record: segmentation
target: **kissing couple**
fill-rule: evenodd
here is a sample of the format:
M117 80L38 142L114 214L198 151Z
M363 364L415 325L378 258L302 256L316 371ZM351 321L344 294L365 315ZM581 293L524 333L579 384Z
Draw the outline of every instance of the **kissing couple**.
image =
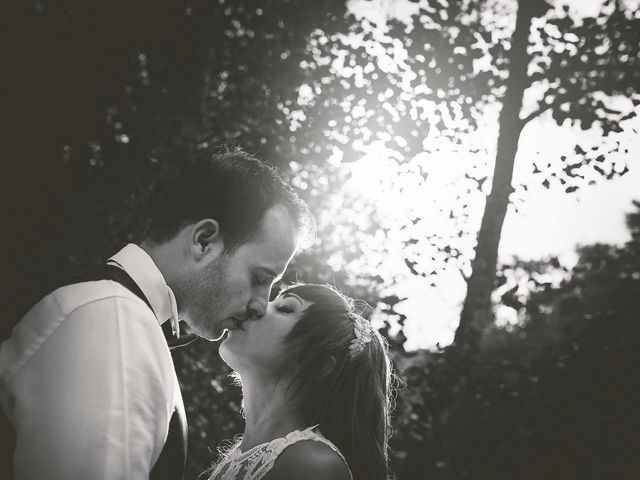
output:
M313 219L306 204L272 167L238 148L195 163L178 176L158 204L143 243L127 245L102 266L49 293L27 312L0 347L0 404L5 436L11 437L12 453L3 473L17 479L182 479L187 453L187 419L169 347L189 342L191 336L181 335L179 321L184 321L195 335L210 340L222 340L218 351L242 385L245 433L204 475L213 480L385 480L389 475L387 458L392 371L385 339L359 314L354 301L328 285L296 284L287 286L270 302L271 286L281 278L294 254L314 235Z

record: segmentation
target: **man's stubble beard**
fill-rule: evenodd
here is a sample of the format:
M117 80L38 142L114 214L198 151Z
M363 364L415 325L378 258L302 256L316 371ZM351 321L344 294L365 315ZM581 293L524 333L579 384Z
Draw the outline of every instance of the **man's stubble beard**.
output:
M179 309L184 312L186 321L196 335L211 340L218 340L224 331L219 326L227 313L232 315L232 312L224 312L229 302L229 293L227 284L228 262L228 256L223 253L210 264L206 269L197 272L180 282L176 294L179 308L182 300L185 309Z

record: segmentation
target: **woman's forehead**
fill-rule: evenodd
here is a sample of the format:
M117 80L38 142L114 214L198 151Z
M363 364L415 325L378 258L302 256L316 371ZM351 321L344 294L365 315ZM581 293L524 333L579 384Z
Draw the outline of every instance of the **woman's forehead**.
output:
M318 303L324 305L345 305L346 309L347 304L343 295L338 292L326 287L323 285L308 285L304 284L298 285L294 285L286 287L280 291L278 298L287 295L294 295L307 304L313 304Z
M286 291L279 294L277 298L293 298L293 299L298 301L299 303L303 305L307 303L303 298L296 294L292 292L288 292Z

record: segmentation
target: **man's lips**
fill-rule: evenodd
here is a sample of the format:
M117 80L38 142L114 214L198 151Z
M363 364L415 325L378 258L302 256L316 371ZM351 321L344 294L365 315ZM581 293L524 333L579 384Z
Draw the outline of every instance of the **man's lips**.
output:
M244 321L243 319L239 319L235 317L231 317L230 320L231 320L231 324L228 328L228 330L244 330L243 326L242 325Z

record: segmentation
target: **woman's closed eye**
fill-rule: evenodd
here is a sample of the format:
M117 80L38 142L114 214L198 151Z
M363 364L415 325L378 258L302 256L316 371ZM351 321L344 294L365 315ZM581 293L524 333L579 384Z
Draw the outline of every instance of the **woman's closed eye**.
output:
M293 309L290 307L286 305L278 305L275 307L277 311L284 313L293 313Z

